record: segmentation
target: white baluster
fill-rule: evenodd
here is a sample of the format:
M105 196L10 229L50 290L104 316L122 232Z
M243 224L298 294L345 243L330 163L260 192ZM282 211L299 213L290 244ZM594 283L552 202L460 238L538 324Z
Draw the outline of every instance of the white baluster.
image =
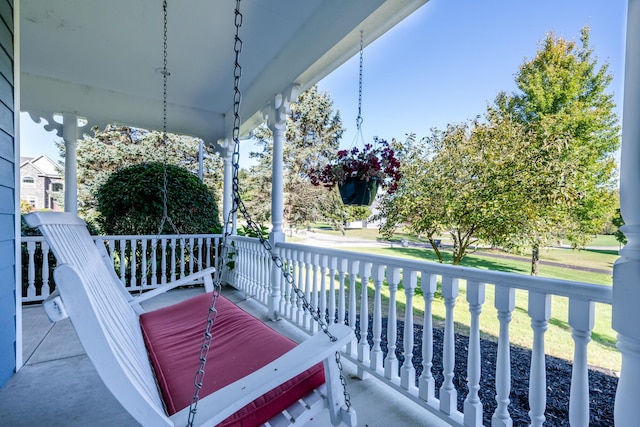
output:
M195 255L194 246L194 238L190 238L188 244L189 252L188 250L189 258L189 273L192 274L194 273L194 259Z
M303 292L304 280L304 269L303 271L304 253L301 251L297 251L298 253L297 265L298 275L298 280L296 284L299 292ZM299 295L296 295L297 310L296 315L296 321L299 325L304 326L304 319L303 302Z
M125 255L126 249L126 240L122 239L119 240L120 254L120 279L124 287L126 285L125 277L126 269Z
M496 366L496 398L497 406L492 417L492 427L511 427L513 423L508 410L511 381L509 325L512 318L512 313L515 307L515 289L496 286L495 293L495 305L500 326L498 342Z
M337 274L337 257L331 257L329 264L329 309L328 324L330 325L336 323L336 305L335 278Z
M182 278L186 277L186 264L185 259L186 243L185 239L182 237L178 240L178 244L180 256L179 271L180 269L180 278Z
M406 305L405 310L403 339L404 355L404 361L400 369L401 373L401 386L409 391L414 395L417 391L415 380L415 368L412 360L413 356L414 338L413 307L413 299L417 285L417 272L413 270L408 271L405 269L403 273L403 286L405 290Z
M346 305L345 300L346 300L345 289L345 278L347 267L347 259L341 259L338 264L339 274L339 286L338 317L338 324L344 324L345 320Z
M313 254L312 259L313 275L312 288L311 301L310 301L314 311L318 314L319 306L319 294L320 271L319 264L320 254ZM319 326L317 322L313 321L310 326L311 326L310 330L314 333L319 330ZM321 311L320 316L324 315Z
M370 367L379 373L383 372L383 360L384 356L381 347L382 321L382 307L381 292L384 279L385 269L385 265L376 264L372 270L372 274L375 291L374 298L373 327L373 344L370 356Z
M283 280L283 301L281 309L287 319L292 319L292 315L291 310L292 307L291 302L291 286L289 280ZM294 278L293 262L290 249L286 249L283 254L285 258L285 269L289 277Z
M304 258L305 264L304 263L305 273L305 280L304 285L305 296L307 303L311 303L311 290L312 284L311 275L312 271L311 258L311 253L306 253ZM308 309L304 309L304 321L303 328L310 331L311 319L311 315Z
M45 298L49 296L51 291L50 287L49 278L49 246L46 241L41 241L41 249L43 257L42 270L42 280L41 297Z
M161 238L161 284L163 284L167 283L167 273L168 275L167 268L167 242L166 238Z
M435 398L435 381L432 373L433 359L433 322L432 305L437 287L437 276L426 272L421 272L421 282L420 286L423 293L425 308L423 322L422 351L423 361L423 369L419 379L419 397L426 401L433 401Z
M217 238L213 238L214 242L213 241L214 247L214 254L215 260L212 260L211 251L212 242L212 238L208 237L210 238L206 238L206 260L205 264L207 268L213 265L217 266L217 261L218 251L218 245Z
M455 360L455 343L453 311L458 293L458 279L447 276L443 276L442 281L442 292L444 299L446 311L443 352L443 372L444 380L440 390L440 410L447 414L452 414L456 412L457 408L457 392L453 383Z
M115 241L113 240L109 240L108 242L108 246L110 258L111 263L115 270L115 260L114 256L115 248Z
M326 321L328 317L327 308L327 289L326 282L327 284L328 262L328 255L322 255L320 259L320 266L321 272L320 281L320 300L319 304L320 314L322 319Z
M203 237L199 237L197 240L197 270L200 271L203 269Z
M148 272L147 269L147 250L148 238L142 238L141 241L141 285L143 289L148 286L147 279Z
M471 317L470 322L470 328L468 352L467 374L469 391L464 402L464 420L465 426L482 426L483 406L480 400L479 396L481 369L480 331L479 318L485 299L485 284L472 281L467 281L467 300Z
M396 294L399 282L400 274L399 268L393 267L388 267L386 271L386 277L389 288L389 303L387 329L387 344L388 350L384 365L385 377L389 379L393 382L399 382L398 369L398 360L395 353L396 349L397 331L397 320L396 315L397 311L396 304Z
M587 359L587 346L591 339L591 334L594 324L594 314L595 304L590 301L579 300L571 298L569 302L569 324L572 329L572 336L575 344L573 361L569 411L569 417L570 425L575 426L585 426L589 424L589 389Z
M272 282L269 277L270 270L268 268L267 259L264 252L261 247L254 243L254 245L256 252L256 264L257 274L260 279L262 286L265 290L265 294L267 298L267 305L270 309L271 314L277 319L279 315L275 313L278 311L280 295L280 284L281 273L278 268ZM275 255L279 253L279 249L275 247L273 249Z
M177 274L176 266L177 246L177 242L175 238L173 238L169 241L171 241L171 255L170 259L171 263L170 262L171 269L170 273L171 281L175 281L176 279L176 272Z
M130 290L133 290L137 288L137 255L136 251L137 247L137 239L132 239L130 242L131 257L130 276Z
M349 284L348 315L348 323L350 328L355 332L355 326L357 315L356 300L356 289L357 275L359 268L359 260L349 260ZM355 357L357 353L357 345L354 337L354 340L347 345L346 353Z
M548 322L550 315L551 302L550 295L530 291L529 296L528 312L531 319L531 325L534 333L531 360L529 395L529 404L530 408L529 415L532 427L542 427L545 421L546 397L546 371L544 341L544 334L547 329Z
M151 241L151 286L158 286L157 267L157 238L153 237Z
M259 252L259 262L258 266L268 297L267 306L269 310L271 320L276 321L282 317L283 291L283 271L274 265L272 266L273 270L269 268L272 264L261 247L256 244L255 246ZM282 263L282 257L284 251L274 245L273 249L273 253L280 258ZM283 270L287 268L286 264L281 264ZM271 276L273 280L268 280Z
M368 285L371 274L372 264L367 262L361 262L360 265L361 290L360 295L360 338L358 345L358 359L360 362L357 374L358 378L363 379L367 378L365 371L360 366L366 366L370 364L370 350L367 337L368 333L369 315L368 310Z
M35 281L35 258L36 242L29 241L27 242L28 262L27 278L28 280L27 294L27 298L35 298L36 294Z

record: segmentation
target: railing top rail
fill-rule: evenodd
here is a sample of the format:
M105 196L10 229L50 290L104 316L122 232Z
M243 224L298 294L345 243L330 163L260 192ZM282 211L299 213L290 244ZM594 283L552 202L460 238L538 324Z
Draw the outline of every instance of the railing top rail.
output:
M183 239L204 238L222 238L223 234L183 234L177 235L171 234L173 235L93 235L94 240L98 239L103 240L116 240L149 239L154 238L171 240L169 239L178 239L185 238ZM40 236L22 236L20 241L27 242L39 242L44 240L44 237Z
M426 261L409 260L397 257L368 254L364 255L358 252L321 247L321 248L294 243L285 243L277 243L276 247L283 249L300 250L315 253L326 256L375 264L383 264L387 266L424 272L432 274L448 276L503 287L507 287L589 301L611 304L612 300L612 288L608 286L584 283L566 280L529 276L522 274L480 269Z
M172 239L186 239L201 238L224 237L220 234L179 234L181 235L174 234L168 235L99 235L93 236L95 240L97 238L103 240L114 240L151 239L153 238L169 240Z

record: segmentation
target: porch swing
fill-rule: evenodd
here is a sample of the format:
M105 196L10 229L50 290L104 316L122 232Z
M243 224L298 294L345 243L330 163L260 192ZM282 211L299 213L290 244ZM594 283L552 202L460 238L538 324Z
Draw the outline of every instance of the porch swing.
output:
M273 330L220 295L223 257L219 257L217 269L208 268L133 298L126 290L115 273L104 246L94 242L82 220L70 213L36 212L24 216L29 226L39 228L59 263L54 273L57 288L43 305L51 321L56 322L69 317L88 356L104 384L124 408L143 426L205 425L210 426L271 426L302 425L327 408L332 425L356 425L356 415L350 404L340 361L340 350L355 338L352 329L345 325L327 325L323 318L306 300L279 257L272 252L270 256L323 330L298 345ZM240 0L236 0L235 19L235 50L233 190L233 206L226 219L224 239L226 244L233 216L239 209L250 227L254 226L240 198L238 185L240 78L241 71L238 61L242 43L238 34L243 19L239 9ZM141 303L178 286L191 283L196 279L203 280L207 292L171 306L147 312L142 308ZM167 3L163 2L165 22L165 61ZM271 251L270 243L261 237L262 246ZM205 380L205 367L208 361L211 373ZM165 62L165 120L166 124L166 66Z

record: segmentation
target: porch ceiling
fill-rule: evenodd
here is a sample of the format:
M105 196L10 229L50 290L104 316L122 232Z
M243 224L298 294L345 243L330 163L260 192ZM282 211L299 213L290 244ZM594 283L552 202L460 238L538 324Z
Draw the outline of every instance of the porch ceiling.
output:
M21 86L21 109L46 118L54 113L73 112L88 119L89 124L103 126L109 123L120 123L150 129L162 129L162 75L157 70L163 67L162 0L46 0L21 0L20 6ZM243 122L242 133L247 133L262 121L261 111L273 100L274 95L295 83L305 89L319 81L357 52L361 29L368 44L424 4L428 0L280 0L276 1L244 0L241 5L244 20L240 35L244 43L240 60L243 70L241 85L243 100L241 115ZM210 144L229 136L233 98L233 69L234 1L188 0L180 2L169 1L168 36L168 131L200 137Z

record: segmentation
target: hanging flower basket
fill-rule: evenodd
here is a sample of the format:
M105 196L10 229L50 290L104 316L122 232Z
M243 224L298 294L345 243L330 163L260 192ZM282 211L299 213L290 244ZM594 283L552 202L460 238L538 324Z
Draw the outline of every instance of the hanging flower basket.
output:
M367 206L371 205L377 193L378 186L386 187L387 193L391 194L395 192L401 178L400 163L396 158L394 152L386 141L375 138L376 147L367 143L362 151L357 148L339 151L335 160L319 168L312 168L308 173L311 183L316 186L320 185L330 188L338 186L343 203L347 205L358 205Z
M339 192L343 203L346 205L367 206L371 205L375 199L378 187L378 179L372 179L368 181L357 178L349 178L338 185Z

